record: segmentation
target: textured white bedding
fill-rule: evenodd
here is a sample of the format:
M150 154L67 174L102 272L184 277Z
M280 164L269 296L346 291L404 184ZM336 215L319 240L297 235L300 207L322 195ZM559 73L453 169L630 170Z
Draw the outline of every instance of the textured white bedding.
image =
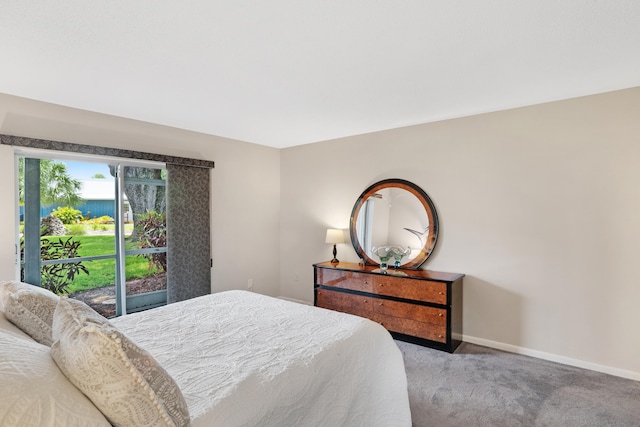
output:
M226 291L111 320L119 329L152 354L175 380L185 396L194 427L215 426L331 426L373 426L390 427L411 425L406 376L401 353L388 332L381 326L366 319L244 291Z

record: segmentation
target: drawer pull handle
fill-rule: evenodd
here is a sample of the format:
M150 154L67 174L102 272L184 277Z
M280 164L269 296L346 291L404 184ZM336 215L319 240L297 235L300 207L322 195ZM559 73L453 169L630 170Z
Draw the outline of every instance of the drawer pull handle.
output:
M442 292L438 292L439 295L444 295L444 293Z
M439 317L443 317L443 314L441 313L438 314Z
M379 306L382 307L383 305L382 301L380 304L379 302Z
M443 335L438 335L438 338L443 338Z

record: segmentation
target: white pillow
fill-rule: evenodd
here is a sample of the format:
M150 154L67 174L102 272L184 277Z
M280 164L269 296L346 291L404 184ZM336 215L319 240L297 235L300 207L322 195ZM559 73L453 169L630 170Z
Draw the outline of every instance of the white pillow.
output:
M59 300L58 296L47 290L33 285L19 282L4 282L0 284L0 299L2 300L6 317L13 323L30 336L40 343L50 346L52 342L52 326L53 314Z
M56 365L50 355L50 348L37 343L28 337L22 336L0 329L0 425L7 427L14 426L26 427L53 426L84 427L111 426L98 409L72 384L66 378Z
M34 341L30 336L25 333L6 318L5 312L0 311L0 332L13 335L13 336L31 341Z
M3 309L5 296L7 292L15 292L16 288L14 284L20 282L8 281L0 281L0 309Z
M148 352L138 347L106 319L82 302L73 299L61 298L54 314L52 356L62 371L73 384L84 393L107 418L114 426L189 426L190 420L187 405L180 390L173 380Z

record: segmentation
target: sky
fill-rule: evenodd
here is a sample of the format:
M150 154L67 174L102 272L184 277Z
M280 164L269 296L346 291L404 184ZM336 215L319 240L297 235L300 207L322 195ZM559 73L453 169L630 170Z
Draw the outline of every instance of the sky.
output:
M90 163L67 161L62 162L67 165L67 169L70 176L75 179L80 180L87 180L91 179L94 175L98 174L102 174L105 178L110 179L114 179L110 176L108 165L104 164L96 163Z

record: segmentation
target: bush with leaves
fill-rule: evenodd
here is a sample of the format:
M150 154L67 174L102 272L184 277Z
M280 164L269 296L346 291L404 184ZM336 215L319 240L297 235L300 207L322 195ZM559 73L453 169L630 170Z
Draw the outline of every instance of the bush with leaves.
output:
M78 210L68 206L64 207L59 207L51 212L51 215L55 216L61 220L63 224L72 224L76 223L82 219L82 212Z
M80 261L61 264L55 264L43 265L41 268L42 273L41 285L45 288L57 294L62 294L67 293L67 288L74 279L77 274L82 273L89 274L88 269ZM81 242L73 240L73 237L69 237L66 241L59 239L54 239L50 240L45 238L41 239L41 260L60 260L78 257L78 250L81 245Z
M94 222L100 224L112 224L116 221L112 217L104 215L105 216L97 217L99 218L95 218Z
M80 261L73 262L41 265L41 286L59 295L64 294L68 292L67 288L73 281L76 275L82 273L89 275L88 269ZM78 250L81 246L81 242L73 240L72 236L63 241L61 238L57 239L41 238L40 251L41 261L70 259L78 257ZM21 237L21 259L24 259L24 241ZM21 268L21 280L24 281L24 268Z
M84 225L80 224L73 224L65 226L67 231L66 234L72 236L81 236L86 234L86 230Z
M105 215L103 216L92 218L85 218L85 223L90 224L96 224L100 225L109 224L114 224L115 222L114 218Z
M95 223L91 223L91 226L92 230L97 231L105 231L107 230L107 226L103 224Z
M139 214L136 226L137 238L141 248L149 248L166 247L166 214L161 214L154 211L148 211L144 214ZM167 272L167 256L166 252L138 255L147 258L149 262L149 271L154 267L164 272Z

